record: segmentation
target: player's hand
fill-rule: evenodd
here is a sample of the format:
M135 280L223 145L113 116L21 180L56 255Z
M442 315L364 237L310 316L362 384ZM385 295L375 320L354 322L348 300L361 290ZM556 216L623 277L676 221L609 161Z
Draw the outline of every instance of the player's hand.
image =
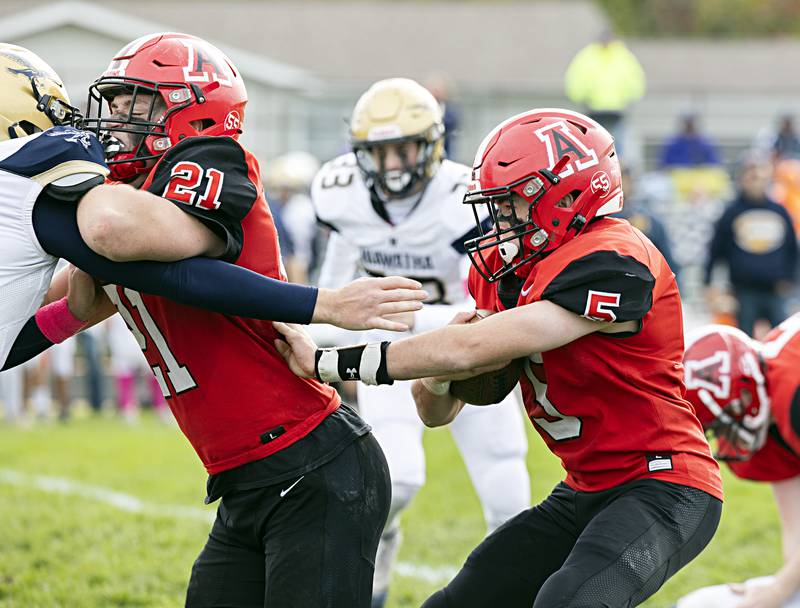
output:
M473 323L479 321L482 317L479 315L477 310L472 310L470 311L462 311L457 313L448 323L448 325L463 325Z
M428 294L422 289L419 282L402 277L394 277L360 278L337 290L320 289L312 320L312 322L329 323L345 329L354 330L379 329L395 331L409 331L408 323L391 319L393 315L415 311L422 309L422 302L428 298Z
M98 282L90 275L72 265L69 270L68 282L67 301L70 312L77 318L83 321L89 320L98 310L103 300L103 292Z
M787 598L775 585L752 585L732 584L730 587L732 591L741 597L741 601L737 604L737 608L781 608Z
M275 347L290 367L291 371L300 377L311 378L315 376L315 358L317 345L301 325L289 323L273 322L273 326L286 340L275 340Z
M412 311L408 312L391 314L383 316L384 318L390 321L400 323L408 327L409 332L414 329L416 321L416 313Z
M448 375L437 376L433 379L439 382L461 380L473 377L488 372L503 368L508 365L511 361L503 361L501 362ZM456 314L447 325L464 325L474 323L479 321L486 316L485 313L481 313L476 310L470 311L463 311Z

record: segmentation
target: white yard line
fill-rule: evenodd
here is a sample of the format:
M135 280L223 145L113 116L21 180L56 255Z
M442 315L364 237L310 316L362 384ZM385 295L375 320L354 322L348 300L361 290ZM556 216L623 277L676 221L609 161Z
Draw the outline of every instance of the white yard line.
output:
M41 475L29 474L9 469L0 469L0 482L12 485L35 489L50 493L77 496L84 499L102 503L122 511L153 516L167 517L184 520L188 519L212 522L215 516L215 511L194 507L166 505L148 502L131 495L99 486L90 485L67 478Z
M69 495L101 503L122 511L150 516L165 517L183 520L189 519L209 523L214 521L215 509L160 504L146 501L132 495L102 487L83 483L68 478L24 473L11 469L0 468L0 483L38 490L49 493ZM395 566L395 573L401 577L411 578L433 584L441 584L447 582L455 576L459 568L451 566L434 567L422 564L414 564L406 562L398 562Z
M394 567L394 574L407 578L410 578L432 584L443 584L448 582L455 576L459 569L452 566L445 566L435 567L422 564L414 564L407 562L397 562Z

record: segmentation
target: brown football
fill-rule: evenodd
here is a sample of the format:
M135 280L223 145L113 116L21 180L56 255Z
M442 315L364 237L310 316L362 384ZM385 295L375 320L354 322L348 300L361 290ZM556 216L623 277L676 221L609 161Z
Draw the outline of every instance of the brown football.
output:
M470 404L477 405L490 405L500 402L514 387L519 380L523 371L524 357L512 361L505 367L478 375L468 379L452 381L449 390L452 395Z

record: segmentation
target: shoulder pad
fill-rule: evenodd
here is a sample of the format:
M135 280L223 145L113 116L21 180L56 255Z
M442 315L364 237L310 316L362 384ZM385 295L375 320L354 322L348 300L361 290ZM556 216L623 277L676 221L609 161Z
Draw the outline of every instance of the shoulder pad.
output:
M93 134L70 127L56 127L30 137L22 145L0 160L0 169L29 178L45 186L66 177L78 174L88 174L93 177L108 175L102 146Z
M445 159L441 165L439 171L444 173L450 181L457 185L463 184L465 188L471 178L471 170L468 166Z
M65 201L78 201L92 188L105 183L105 176L94 173L74 173L57 179L49 183L45 188L46 192L54 198Z
M462 245L464 240L478 236L473 207L462 202L467 187L470 171L468 167L445 159L430 186L430 196L435 197L435 203L439 223L448 230L455 247L460 253L464 253ZM479 214L482 219L487 214L483 208L479 208ZM460 241L458 247L455 241Z
M315 212L318 218L324 221L329 221L352 207L354 192L363 191L363 196L368 196L353 153L349 153L340 156L324 164L313 180L311 191L311 196Z

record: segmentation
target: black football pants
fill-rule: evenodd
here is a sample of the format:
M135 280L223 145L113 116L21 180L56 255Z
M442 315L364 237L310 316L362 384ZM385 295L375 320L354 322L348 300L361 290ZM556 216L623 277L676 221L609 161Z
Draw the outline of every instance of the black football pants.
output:
M370 433L357 439L333 460L299 478L269 487L226 493L221 500L207 544L193 566L186 602L188 608L222 607L241 608L369 608L371 599L375 555L390 504L391 490L388 468L380 446Z
M700 553L714 535L720 519L722 502L695 488L649 479L636 481L608 490L594 493L576 492L561 482L541 504L512 518L484 540L470 555L461 570L447 586L433 595L423 604L424 608L625 608L638 605L660 588L666 580Z

